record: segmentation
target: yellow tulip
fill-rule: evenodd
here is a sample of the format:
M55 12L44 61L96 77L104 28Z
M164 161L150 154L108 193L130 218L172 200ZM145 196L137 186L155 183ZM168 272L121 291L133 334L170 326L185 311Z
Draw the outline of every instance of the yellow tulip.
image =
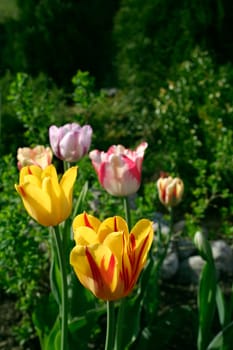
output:
M125 297L132 291L145 264L147 256L153 240L153 231L152 222L146 219L139 220L129 234L128 225L125 220L119 216L111 217L101 222L93 216L84 213L79 215L74 219L73 224L74 239L76 244L72 250L70 256L70 262L80 282L97 297L104 300L116 300Z
M77 167L71 167L66 171L59 182L56 168L52 165L47 166L44 170L37 166L32 165L21 168L20 174L19 185L14 186L21 197L26 210L30 216L43 226L55 226L67 219L71 212L72 208L72 202L73 188L77 174Z

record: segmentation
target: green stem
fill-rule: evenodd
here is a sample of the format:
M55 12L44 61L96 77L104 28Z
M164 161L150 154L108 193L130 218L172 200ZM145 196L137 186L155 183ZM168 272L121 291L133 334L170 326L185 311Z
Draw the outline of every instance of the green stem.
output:
M125 306L127 302L127 298L123 298L120 302L117 318L116 333L115 345L114 350L122 350L122 343L123 335L125 327L125 319L126 321L125 312ZM124 197L123 199L125 214L126 221L128 225L129 231L130 233L131 227L131 217L130 212L129 197Z
M67 282L66 265L66 261L63 247L63 243L60 236L59 228L57 225L54 229L55 239L58 257L60 271L61 273L61 303L60 307L61 329L61 345L60 349L63 350L67 350L67 304L68 300L67 291Z
M107 326L106 337L105 346L105 350L113 350L115 334L115 313L114 302L112 301L107 301Z
M63 161L63 164L64 172L68 170L70 167L70 163L66 161Z
M118 312L117 319L116 331L115 344L114 350L122 350L122 343L123 335L123 331L125 327L125 319L126 321L125 314L125 308L126 298L122 298L124 299L121 299Z
M124 205L125 215L126 221L128 225L129 231L131 230L131 217L130 212L129 197L124 197L123 199Z

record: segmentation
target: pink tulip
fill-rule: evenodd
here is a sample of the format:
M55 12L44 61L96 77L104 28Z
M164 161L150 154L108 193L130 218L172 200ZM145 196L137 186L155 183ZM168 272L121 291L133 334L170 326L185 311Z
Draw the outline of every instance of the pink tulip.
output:
M18 148L17 153L17 158L18 162L17 165L19 170L21 170L21 168L25 166L36 165L44 169L49 165L51 164L53 155L51 150L50 147L45 147L41 145L38 145L37 147L31 148L28 147Z
M107 153L97 150L93 150L89 155L92 162L94 168L97 174L100 183L106 191L112 195L117 196L127 196L133 194L137 192L140 186L141 180L142 164L145 150L148 145L146 142L142 142L134 151L127 149L121 145L113 145L108 149Z
M49 131L49 137L51 146L53 151L57 158L64 160L68 162L75 162L81 159L89 150L91 142L92 134L92 130L91 126L87 125L82 127L76 123L68 123L61 127L57 127L54 125L50 126Z

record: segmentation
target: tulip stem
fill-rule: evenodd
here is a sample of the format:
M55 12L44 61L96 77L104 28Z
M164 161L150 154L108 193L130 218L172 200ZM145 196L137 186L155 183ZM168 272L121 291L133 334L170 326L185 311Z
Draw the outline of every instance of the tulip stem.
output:
M131 219L130 210L129 197L125 197L123 198L124 204L124 208L126 221L128 225L129 231L130 233L131 227Z
M63 161L63 166L64 172L68 170L70 167L70 163L66 161Z
M112 301L107 301L107 326L106 337L105 346L105 350L113 350L115 335L115 311L114 302Z
M124 298L120 301L119 308L117 317L116 334L115 345L114 350L120 350L122 349L122 345L123 333L126 327L126 321L125 323L126 318L125 311L125 303L126 305L128 299ZM123 198L124 204L125 216L129 231L130 233L131 227L131 219L130 210L129 197L125 197Z
M117 317L116 334L115 345L114 350L120 350L122 349L122 345L123 331L125 330L126 326L126 321L125 308L126 298L124 298L120 300L120 303Z
M57 225L54 229L55 239L58 257L60 271L61 273L61 303L60 307L61 329L61 344L60 349L62 350L66 350L67 348L67 303L68 299L67 292L67 283L66 264L65 253L63 248L63 244L61 238L59 228Z

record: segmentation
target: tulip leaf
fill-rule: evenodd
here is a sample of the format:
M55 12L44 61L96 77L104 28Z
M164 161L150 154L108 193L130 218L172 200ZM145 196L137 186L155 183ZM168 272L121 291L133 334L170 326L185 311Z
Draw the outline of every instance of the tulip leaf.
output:
M83 209L87 194L88 190L88 181L86 181L82 188L78 198L76 202L75 207L73 213L73 218L79 213L82 211L83 211Z
M59 316L58 316L50 333L46 339L45 340L44 346L43 350L52 350L50 349L56 350L60 350L61 332L60 325L60 321Z
M206 350L206 347L209 342L210 338L210 332L215 311L216 293L216 272L215 267L213 263L206 262L201 273L199 286L198 297L199 320L198 341L198 350Z
M140 323L142 306L142 302L138 295L136 298L133 296L122 299L119 307L118 314L117 322L116 339L116 349L122 349L127 350L133 343L136 339L139 333L140 327Z
M73 270L70 271L69 278L68 288L69 298L69 302L70 314L72 318L80 317L81 316L86 315L87 312L88 314L88 310L91 310L95 308L98 310L99 304L101 305L101 301L100 301L87 289L83 287L78 279L75 274Z
M87 311L84 316L77 317L72 319L68 326L69 332L69 342L71 346L71 350L72 349L86 350L91 342L91 338L93 335L101 332L100 326L98 326L98 322L100 317L106 313L106 306L97 308Z
M59 306L61 303L61 275L59 267L58 258L57 253L56 255L57 250L55 246L53 235L51 235L51 243L53 246L51 250L51 256L50 275L50 281L51 289L55 299Z
M233 322L232 322L227 326L220 332L219 332L211 342L208 347L207 350L230 350L232 349L233 339Z
M41 344L41 348L44 349L44 345L47 340L49 334L56 320L59 311L58 306L52 294L50 293L49 295L45 295L41 300L41 301L35 309L32 315L32 320L34 325Z
M227 318L226 310L227 312L226 307L223 292L222 292L220 287L218 286L217 285L216 296L216 302L219 319L220 324L223 328L226 324L226 316Z

